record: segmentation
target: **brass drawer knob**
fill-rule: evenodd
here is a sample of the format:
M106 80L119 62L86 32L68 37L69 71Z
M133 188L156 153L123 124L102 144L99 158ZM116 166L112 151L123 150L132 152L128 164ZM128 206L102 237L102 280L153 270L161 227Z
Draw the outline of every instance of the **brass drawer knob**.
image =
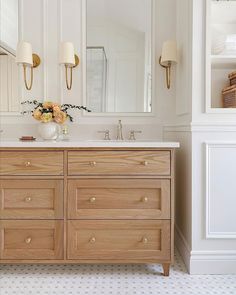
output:
M30 161L26 161L25 164L26 167L30 167L31 166L31 162Z
M32 239L33 238L29 237L25 239L25 243L28 244L30 244L32 240Z
M96 242L96 238L94 237L93 236L90 240L90 243L95 243Z
M96 200L96 198L94 197L92 197L89 199L90 203L94 203Z
M142 160L141 165L146 166L148 165L148 162L147 161L143 161Z
M148 239L145 237L143 237L142 242L142 243L147 244L148 243Z
M91 167L94 167L98 164L94 161L91 161L90 164Z
M148 198L146 197L144 197L140 200L144 203L147 203L148 202Z
M31 202L32 200L32 198L30 197L26 197L25 200L25 202Z

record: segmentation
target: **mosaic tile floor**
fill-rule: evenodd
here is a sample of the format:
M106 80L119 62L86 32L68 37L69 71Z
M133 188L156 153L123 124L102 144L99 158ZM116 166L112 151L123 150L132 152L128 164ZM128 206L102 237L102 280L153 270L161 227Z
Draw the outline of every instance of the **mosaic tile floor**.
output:
M206 275L202 276L198 275L192 276L188 275L181 258L177 252L176 254L175 264L172 268L170 277L163 277L161 274L161 266L155 265L56 265L26 265L22 266L16 265L4 265L0 266L0 295L71 295L144 295L213 295L236 295L236 276L230 275Z

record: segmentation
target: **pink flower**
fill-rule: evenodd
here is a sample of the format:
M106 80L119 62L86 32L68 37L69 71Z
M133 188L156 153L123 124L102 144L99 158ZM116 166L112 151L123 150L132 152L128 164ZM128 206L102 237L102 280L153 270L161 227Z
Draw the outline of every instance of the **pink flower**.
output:
M54 121L57 123L62 124L66 121L67 118L67 114L65 112L61 111L59 112L57 112L54 117Z

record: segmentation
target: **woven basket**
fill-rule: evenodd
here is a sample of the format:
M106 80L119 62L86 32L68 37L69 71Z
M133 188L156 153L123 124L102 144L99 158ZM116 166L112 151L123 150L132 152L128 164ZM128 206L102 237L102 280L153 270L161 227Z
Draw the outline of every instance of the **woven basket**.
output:
M223 89L222 92L223 107L226 108L236 108L236 85L232 85L234 86L230 86Z
M228 75L228 77L230 81L230 86L236 85L236 71L233 72Z

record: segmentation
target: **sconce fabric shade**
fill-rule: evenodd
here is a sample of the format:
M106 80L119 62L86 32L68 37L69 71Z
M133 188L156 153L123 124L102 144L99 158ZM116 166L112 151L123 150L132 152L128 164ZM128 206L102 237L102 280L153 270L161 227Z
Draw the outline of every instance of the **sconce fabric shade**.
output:
M67 66L71 67L75 66L75 53L73 43L69 42L63 42L60 44L59 57L59 64L63 64Z
M169 62L173 62L177 63L177 45L176 41L172 40L169 40L163 43L161 58L161 63L164 65L168 65Z
M33 66L32 46L31 44L27 42L22 41L18 43L16 53L16 62L17 64L21 64L29 66Z

